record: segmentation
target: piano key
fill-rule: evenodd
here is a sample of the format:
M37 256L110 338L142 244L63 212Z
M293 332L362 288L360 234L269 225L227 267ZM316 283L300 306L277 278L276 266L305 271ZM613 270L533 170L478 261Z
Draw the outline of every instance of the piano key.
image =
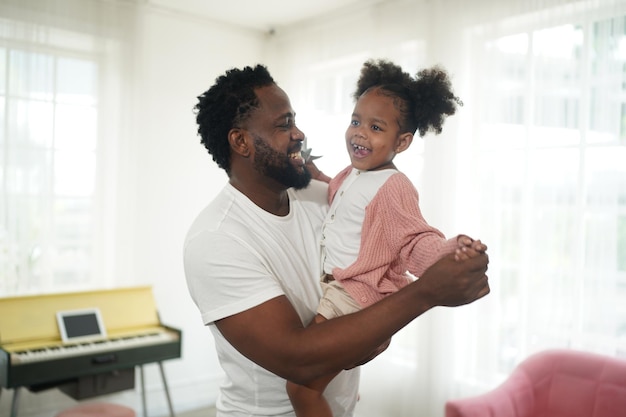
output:
M144 334L119 338L114 338L86 343L77 344L52 346L11 353L11 361L13 365L25 364L34 362L51 360L64 357L104 352L117 349L137 347L169 342L177 339L179 335L167 332L156 332L158 333Z

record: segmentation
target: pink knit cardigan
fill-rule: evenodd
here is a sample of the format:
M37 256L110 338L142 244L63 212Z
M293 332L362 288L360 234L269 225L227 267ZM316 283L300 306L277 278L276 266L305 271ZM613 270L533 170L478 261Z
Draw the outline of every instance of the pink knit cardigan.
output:
M429 225L423 217L419 208L419 199L417 191L406 175L399 172L390 177L380 188L372 200L365 209L365 217L362 227L360 249L357 260L346 269L334 268L333 277L341 283L349 294L360 304L365 307L378 301L410 283L412 279L407 275L407 271L418 277L431 265L443 256L454 251L457 246L457 237L447 240L439 230ZM348 166L329 182L329 201L332 202L335 194L352 169Z

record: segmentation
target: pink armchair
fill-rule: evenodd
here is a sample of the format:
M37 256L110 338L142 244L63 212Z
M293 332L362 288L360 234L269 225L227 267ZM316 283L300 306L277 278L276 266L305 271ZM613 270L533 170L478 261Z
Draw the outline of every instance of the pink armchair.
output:
M611 357L585 352L570 350L548 350L532 355L517 366L507 380L493 390L479 396L448 401L445 406L445 417L626 417L626 361Z

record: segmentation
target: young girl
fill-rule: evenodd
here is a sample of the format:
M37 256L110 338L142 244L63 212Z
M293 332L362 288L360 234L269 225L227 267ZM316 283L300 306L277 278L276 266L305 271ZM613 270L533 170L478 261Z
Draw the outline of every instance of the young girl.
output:
M396 291L412 281L407 271L418 277L431 265L444 255L455 252L458 260L466 259L487 249L483 244L463 235L447 240L442 233L424 220L418 204L418 193L408 178L395 167L393 160L396 155L408 149L416 132L422 137L428 132L440 133L445 117L454 114L461 102L453 95L447 73L436 67L420 71L414 79L393 63L381 60L365 62L354 95L356 103L350 124L344 136L351 164L331 180L309 163L313 177L329 181L329 212L323 225L322 250L324 275L321 281L323 293L315 323L357 311ZM322 394L334 374L306 386L288 383L287 390L297 417L332 417L332 413Z

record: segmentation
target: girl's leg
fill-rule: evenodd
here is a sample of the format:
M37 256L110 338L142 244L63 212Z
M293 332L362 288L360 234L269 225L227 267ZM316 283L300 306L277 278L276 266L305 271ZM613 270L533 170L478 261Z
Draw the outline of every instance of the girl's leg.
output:
M297 417L333 417L330 407L323 395L324 390L336 374L315 381L311 384L307 386L297 384L287 381L287 391Z
M333 417L330 407L323 395L324 390L337 374L325 376L314 381L306 386L298 384L288 381L286 386L289 397L297 417ZM319 323L326 320L324 317L318 314L315 318L311 325L315 323Z

